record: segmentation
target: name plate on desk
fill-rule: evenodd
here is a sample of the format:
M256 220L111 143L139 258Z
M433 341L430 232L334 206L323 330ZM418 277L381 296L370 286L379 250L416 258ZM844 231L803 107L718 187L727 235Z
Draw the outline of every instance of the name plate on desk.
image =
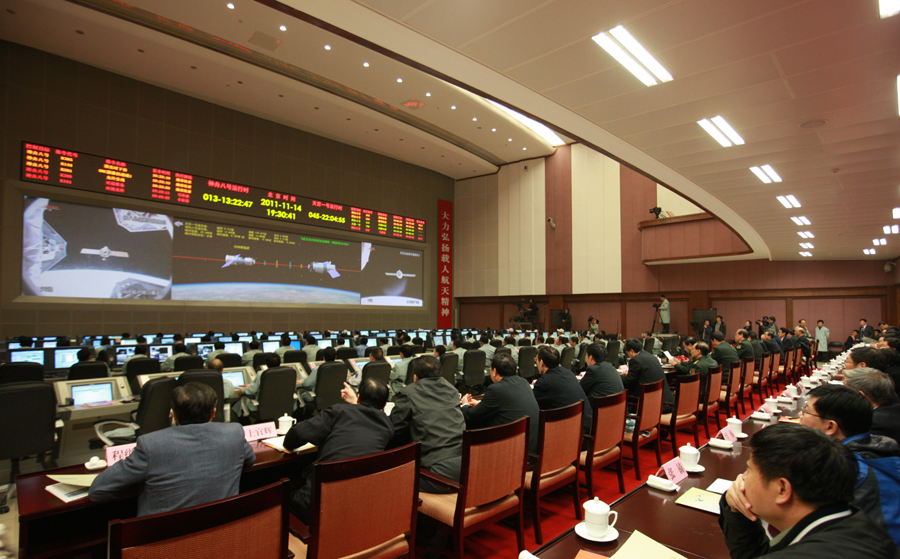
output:
M738 441L736 436L729 426L726 425L723 429L722 428L716 436L722 435L720 437L727 441L732 442Z
M266 423L258 424L243 427L245 438L247 442L251 442L267 438L277 437L276 427L274 422L270 422Z
M688 477L688 474L683 465L680 459L677 457L665 463L660 469L664 471L666 476L672 483L677 484Z
M105 458L107 463L107 467L111 467L116 462L127 458L134 450L136 446L136 443L129 443L131 444L119 445L106 448L106 454Z

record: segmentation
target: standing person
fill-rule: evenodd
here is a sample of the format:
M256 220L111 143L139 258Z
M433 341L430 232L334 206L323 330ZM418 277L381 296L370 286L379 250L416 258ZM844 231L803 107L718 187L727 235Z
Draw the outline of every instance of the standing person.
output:
M560 314L560 319L562 324L562 328L567 332L571 332L572 328L572 316L568 307L566 307L561 315Z
M817 321L817 325L815 331L815 339L818 343L817 361L824 362L828 361L828 346L830 334L829 330L825 325L824 321L820 319Z
M727 329L725 324L721 315L716 316L716 320L713 326L713 332L721 332L726 335Z
M844 344L845 346L845 350L849 349L853 346L861 342L859 330L852 330L851 334L848 337Z
M713 330L709 320L704 320L703 324L697 331L697 337L708 344L711 342L711 338L713 333Z
M664 294L661 294L659 298L660 298L659 310L660 321L662 325L662 329L663 333L669 333L670 315L670 307L669 302Z
M802 330L804 331L804 335L808 337L811 335L809 329L808 331L807 323L805 319L801 319L799 320L798 321L798 327L803 329Z
M867 320L864 318L859 320L860 327L859 328L859 334L860 338L874 338L874 328L867 324Z

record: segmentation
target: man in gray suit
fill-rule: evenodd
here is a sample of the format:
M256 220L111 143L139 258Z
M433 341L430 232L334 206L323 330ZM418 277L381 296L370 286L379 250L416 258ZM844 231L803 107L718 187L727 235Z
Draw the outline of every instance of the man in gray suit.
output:
M193 382L176 388L172 394L172 410L177 426L149 433L137 438L137 445L129 457L116 463L98 476L90 487L89 497L92 502L104 502L114 500L132 486L143 485L138 501L137 516L144 516L203 504L239 494L241 471L255 462L254 451L246 441L241 426L236 423L215 423L211 421L216 412L217 396L211 387Z

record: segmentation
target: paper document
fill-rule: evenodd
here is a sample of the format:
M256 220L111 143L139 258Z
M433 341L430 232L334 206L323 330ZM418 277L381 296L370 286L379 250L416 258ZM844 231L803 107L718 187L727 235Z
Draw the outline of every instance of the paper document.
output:
M676 500L676 504L682 505L719 515L720 511L719 505L720 495L709 491L694 487L691 488Z
M672 359L673 358L669 351L665 351L663 352L668 359Z
M710 492L720 494L724 494L730 487L733 483L733 480L718 478L709 486L706 490Z
M52 494L64 502L67 503L87 497L89 491L89 487L69 485L62 483L57 483L57 484L46 486L45 489Z
M90 487L94 480L99 474L85 474L83 475L47 475L48 478L57 482L69 485L81 487Z
M291 451L286 450L283 445L285 437L281 436L262 440L261 442L275 449L285 453L296 452L312 448L315 448L315 445L309 443Z
M384 407L384 411L389 417L394 406L394 402L387 402Z
M634 531L625 543L612 557L612 559L686 559L685 557L659 543L638 531Z

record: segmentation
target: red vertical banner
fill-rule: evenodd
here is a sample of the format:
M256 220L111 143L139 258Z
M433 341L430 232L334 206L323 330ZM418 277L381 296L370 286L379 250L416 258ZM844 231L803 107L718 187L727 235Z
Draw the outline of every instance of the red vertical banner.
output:
M453 248L453 202L444 200L438 200L438 231L439 235L438 250L438 312L437 329L452 329L452 316Z

